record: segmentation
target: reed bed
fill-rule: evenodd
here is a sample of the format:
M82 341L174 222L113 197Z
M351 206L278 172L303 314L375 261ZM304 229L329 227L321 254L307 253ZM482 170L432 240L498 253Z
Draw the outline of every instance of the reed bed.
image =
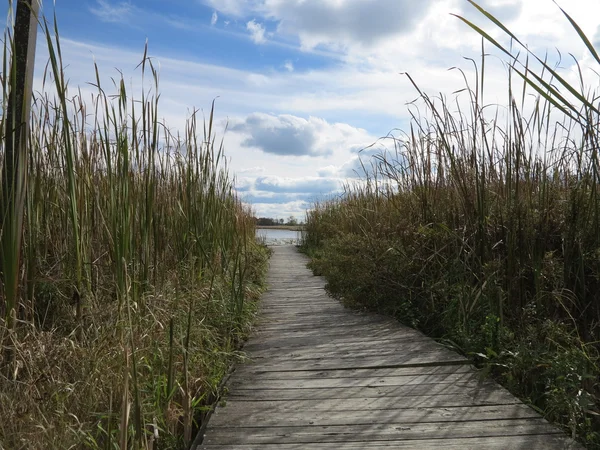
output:
M194 110L181 133L174 135L159 119L158 74L146 51L139 66L144 88L137 97L128 92L124 79L117 79L111 87L101 86L98 68L91 102L76 89L68 89L61 59L59 32L55 22L43 25L50 56L42 90L34 94L28 143L20 165L25 172L19 190L4 190L3 199L22 192L26 195L19 207L3 209L2 226L3 242L11 242L8 233L23 233L22 249L1 252L2 288L0 340L3 346L0 380L0 449L55 449L78 448L105 449L163 449L186 448L217 394L218 387L233 361L241 357L238 348L250 326L266 270L267 251L256 243L253 214L236 197L225 162L223 143L215 137L213 107L206 118ZM3 111L0 127L0 156L6 164L7 102L12 85L7 71L13 51L12 28L6 29L2 79ZM15 274L16 285L11 286L10 274Z
M473 357L477 363L553 421L593 449L600 446L599 348L600 334L600 217L598 141L600 134L597 95L593 90L573 87L545 59L530 53L504 25L480 8L481 12L513 39L514 49L507 49L470 21L463 20L506 55L509 81L506 103L503 107L483 104L486 59L484 50L472 81L465 77L465 88L457 100L430 96L413 83L419 94L419 107L411 106L412 120L406 131L390 137L396 150L376 156L361 181L347 185L342 197L316 202L307 214L303 246L312 257L311 268L327 277L329 292L352 306L382 311L422 330ZM599 57L579 27L565 14L597 62Z

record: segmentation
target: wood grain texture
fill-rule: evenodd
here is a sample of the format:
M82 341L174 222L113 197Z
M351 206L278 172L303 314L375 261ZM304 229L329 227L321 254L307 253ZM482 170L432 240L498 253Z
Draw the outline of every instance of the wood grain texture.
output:
M210 421L202 444L195 449L238 449L325 450L392 449L554 449L581 448L503 388L489 380L484 380L467 359L418 332L380 315L349 310L326 295L324 279L314 276L305 266L308 260L292 246L275 247L268 279L271 287L263 296L259 323L255 332L244 348L249 360L238 367L229 381L228 394L215 411Z

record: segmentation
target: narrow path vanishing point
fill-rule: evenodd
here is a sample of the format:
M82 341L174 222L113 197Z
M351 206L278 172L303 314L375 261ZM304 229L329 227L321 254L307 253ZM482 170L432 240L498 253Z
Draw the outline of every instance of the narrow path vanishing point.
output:
M274 247L269 276L270 289L263 295L260 325L244 348L251 362L239 365L228 383L228 395L210 419L203 443L195 449L283 450L366 449L543 449L580 448L533 410L519 401L503 388L491 381L481 381L477 372L466 359L414 330L382 316L351 311L326 295L324 278L314 276L306 267L307 258L291 246Z

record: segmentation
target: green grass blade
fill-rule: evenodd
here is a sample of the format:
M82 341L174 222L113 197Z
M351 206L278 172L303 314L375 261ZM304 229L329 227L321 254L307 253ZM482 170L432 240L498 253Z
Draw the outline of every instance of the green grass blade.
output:
M580 38L583 42L595 60L600 64L600 57L597 52L594 46L580 27L568 13L561 7L556 4L576 31Z

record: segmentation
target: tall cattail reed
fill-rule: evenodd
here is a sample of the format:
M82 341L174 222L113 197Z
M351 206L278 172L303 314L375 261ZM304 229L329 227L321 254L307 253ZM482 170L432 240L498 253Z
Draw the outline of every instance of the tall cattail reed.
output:
M173 134L159 119L158 73L146 50L139 66L144 88L138 97L129 92L123 79L105 87L96 66L95 94L87 101L77 89L67 88L56 18L53 25L42 22L50 57L41 90L34 94L28 147L23 256L22 263L4 267L5 274L18 273L19 293L17 306L3 302L3 311L12 310L17 323L13 341L14 357L0 381L0 448L136 448L185 448L193 438L203 411L216 397L217 384L226 373L250 321L261 286L266 255L255 242L252 214L237 198L225 162L223 140L217 141L213 105L207 118L195 110L179 134ZM5 35L3 82L10 59L10 29ZM4 336L8 324L4 318L0 325ZM4 81L4 99L11 87Z

